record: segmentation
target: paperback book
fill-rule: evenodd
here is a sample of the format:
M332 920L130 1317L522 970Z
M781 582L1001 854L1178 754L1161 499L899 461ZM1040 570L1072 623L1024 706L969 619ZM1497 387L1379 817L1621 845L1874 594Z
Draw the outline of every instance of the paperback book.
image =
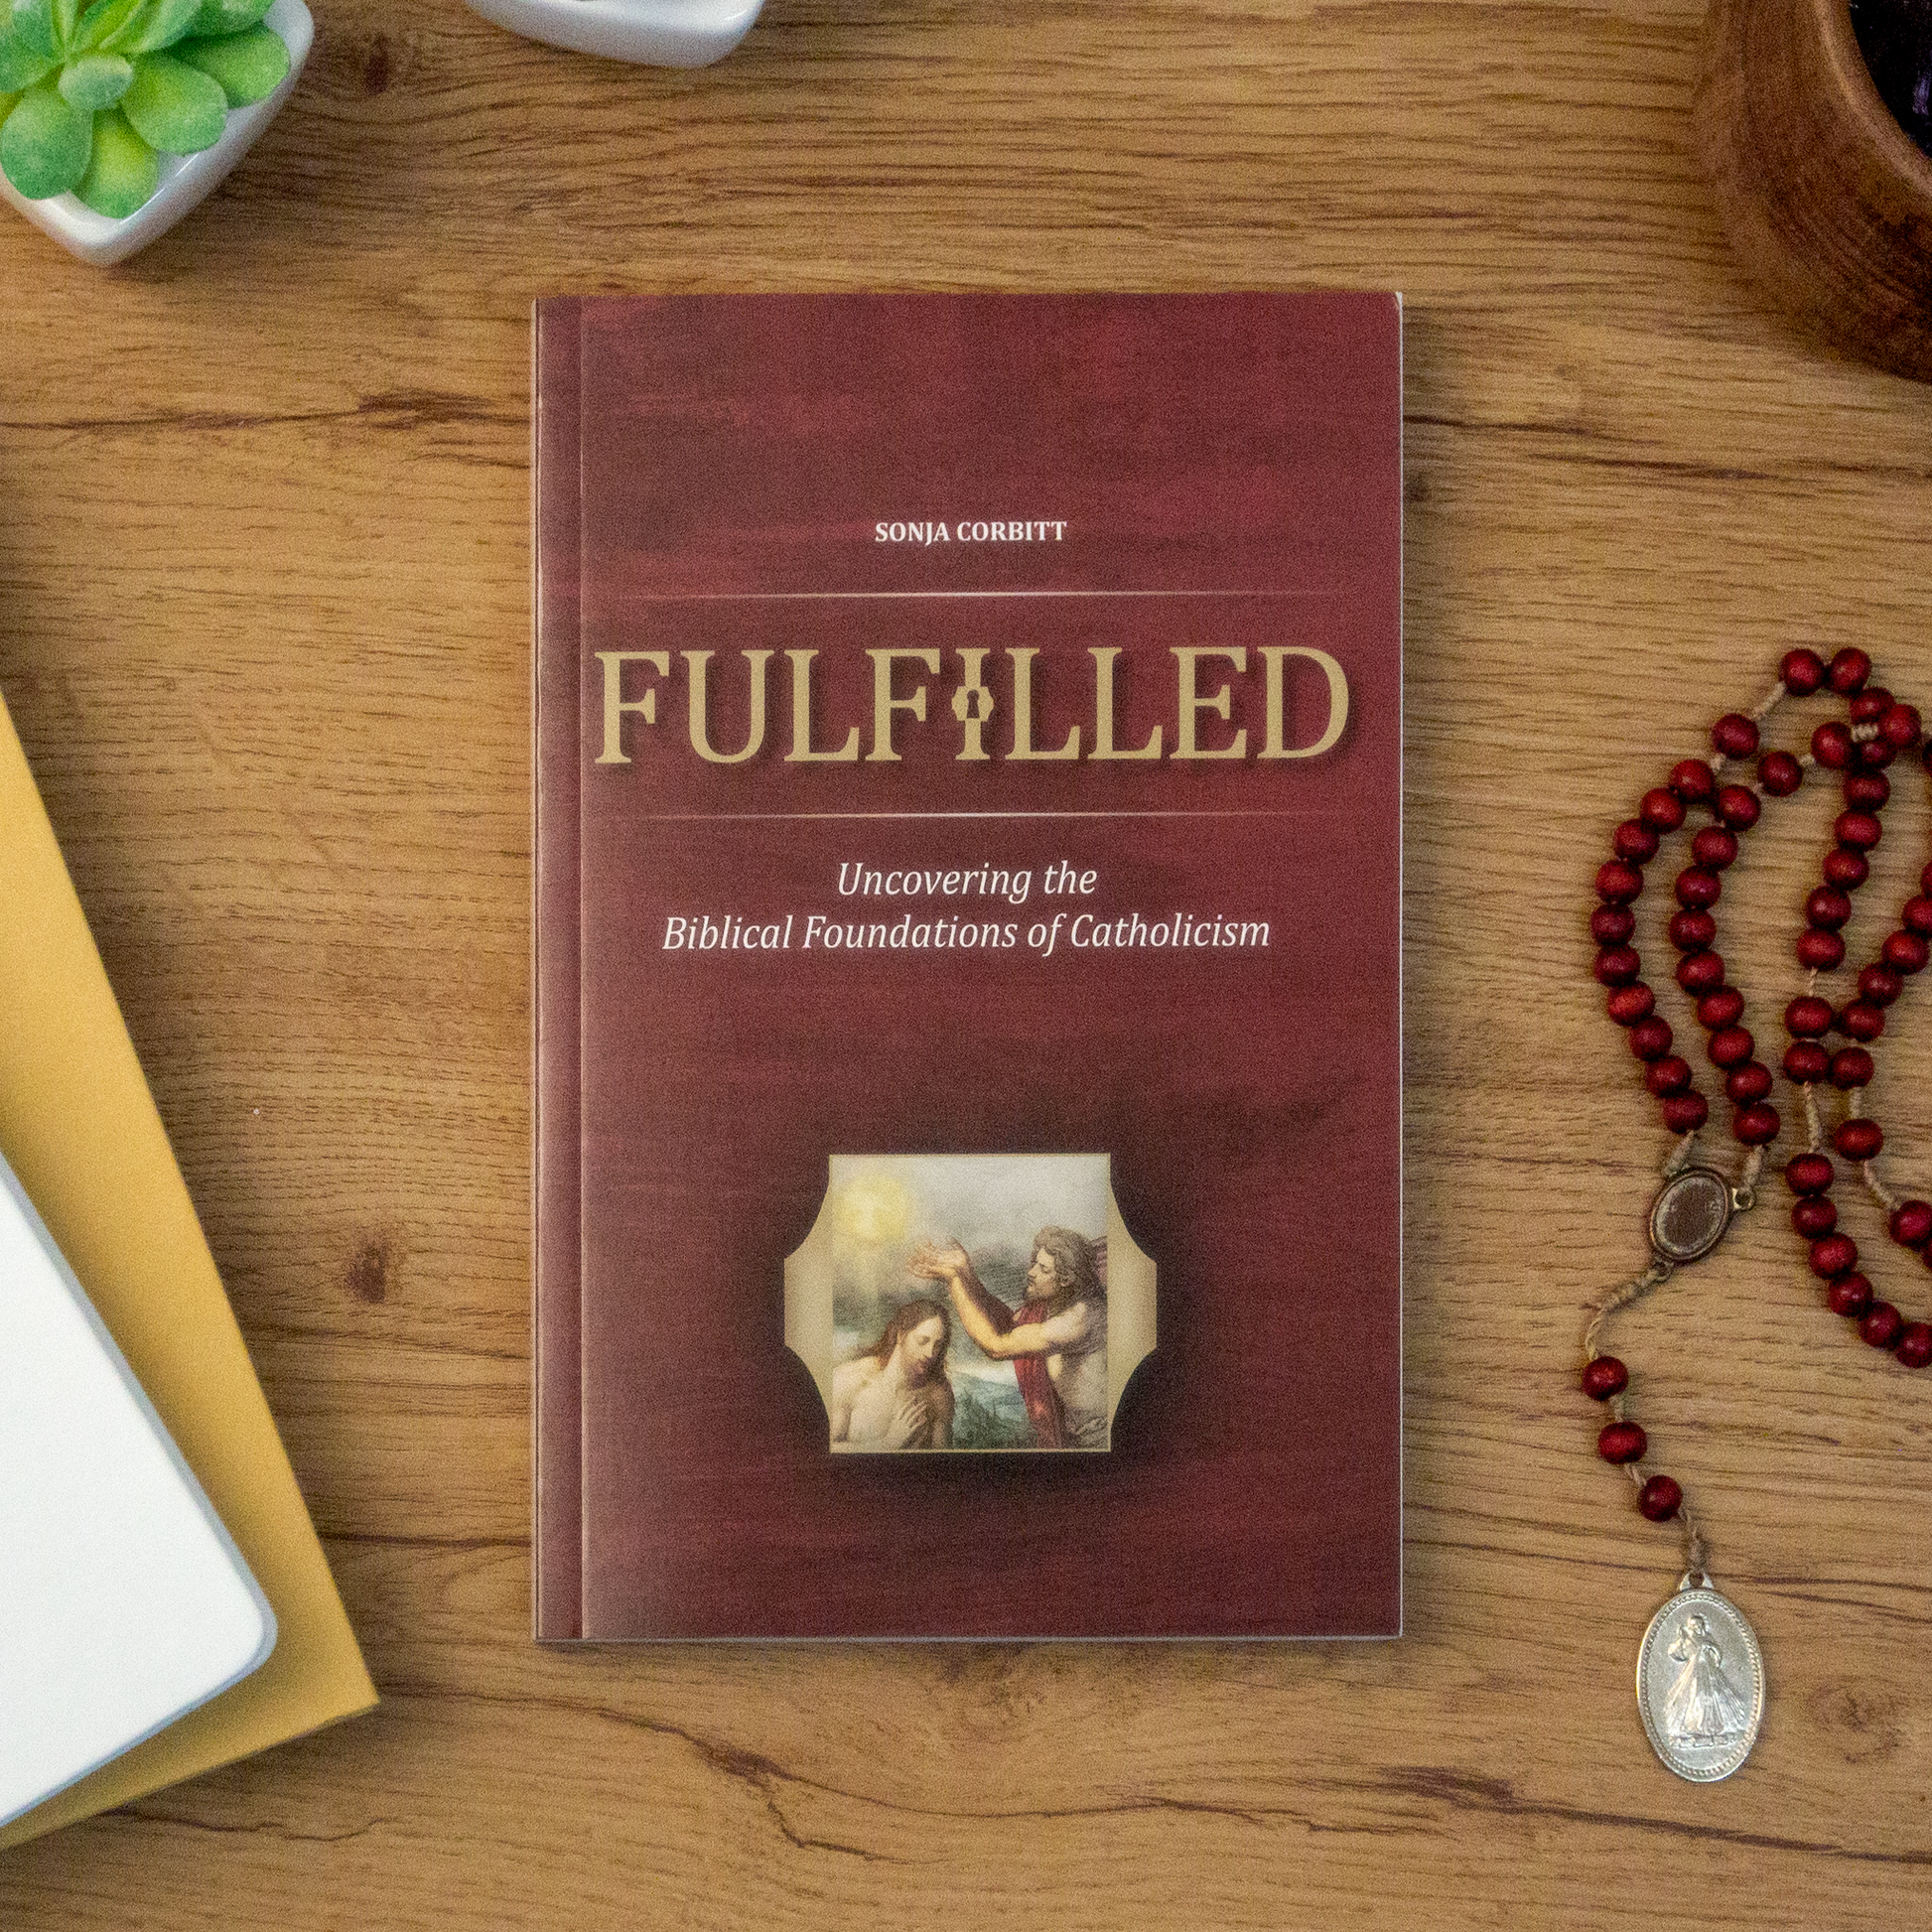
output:
M544 301L536 319L536 1632L541 1639L1394 1636L1401 1622L1401 309L1393 295L712 297Z

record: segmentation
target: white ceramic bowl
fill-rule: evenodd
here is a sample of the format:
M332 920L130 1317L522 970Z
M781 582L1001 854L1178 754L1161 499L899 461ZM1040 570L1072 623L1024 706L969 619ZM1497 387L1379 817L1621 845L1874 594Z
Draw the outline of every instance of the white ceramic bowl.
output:
M474 12L522 36L576 51L631 62L687 68L707 65L730 53L744 38L759 14L764 0L466 0Z
M117 219L94 211L69 193L36 201L25 198L0 174L0 195L35 224L82 260L100 266L120 261L164 233L211 193L243 157L292 92L314 42L314 21L303 0L275 0L264 20L287 44L292 64L288 76L271 94L251 105L231 111L220 139L210 148L187 157L161 156L158 189L148 202L133 213Z

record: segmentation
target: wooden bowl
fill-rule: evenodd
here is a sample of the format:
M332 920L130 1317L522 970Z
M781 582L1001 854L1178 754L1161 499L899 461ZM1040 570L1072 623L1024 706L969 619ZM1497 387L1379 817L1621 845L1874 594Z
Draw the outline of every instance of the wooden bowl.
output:
M1795 317L1854 355L1920 380L1932 380L1932 162L1895 121L1875 88L1851 26L1847 0L1711 0L1694 113L1700 159L1716 195L1732 248L1753 279Z

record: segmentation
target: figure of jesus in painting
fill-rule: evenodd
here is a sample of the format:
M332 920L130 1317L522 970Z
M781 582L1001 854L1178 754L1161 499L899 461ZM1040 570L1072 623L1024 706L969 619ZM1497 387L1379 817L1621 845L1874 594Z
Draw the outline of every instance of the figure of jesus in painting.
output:
M834 1369L831 1441L835 1446L874 1450L942 1449L951 1448L955 1398L944 1365L952 1328L947 1311L936 1301L917 1299L897 1309L871 1349Z
M920 1244L909 1261L912 1274L946 1283L956 1314L975 1343L991 1358L1012 1360L1038 1449L1104 1449L1108 1446L1110 1392L1108 1367L1104 1241L1091 1241L1070 1229L1048 1226L1035 1236L1023 1304L1015 1310L984 1288L965 1249L957 1242Z

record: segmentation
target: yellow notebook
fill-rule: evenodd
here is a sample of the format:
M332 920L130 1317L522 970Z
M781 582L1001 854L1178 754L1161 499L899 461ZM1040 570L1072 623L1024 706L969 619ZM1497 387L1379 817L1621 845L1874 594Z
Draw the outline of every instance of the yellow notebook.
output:
M0 1153L4 1154L275 1609L281 1637L268 1662L238 1685L16 1821L0 1835L1 1849L371 1707L376 1698L2 699L0 703Z

